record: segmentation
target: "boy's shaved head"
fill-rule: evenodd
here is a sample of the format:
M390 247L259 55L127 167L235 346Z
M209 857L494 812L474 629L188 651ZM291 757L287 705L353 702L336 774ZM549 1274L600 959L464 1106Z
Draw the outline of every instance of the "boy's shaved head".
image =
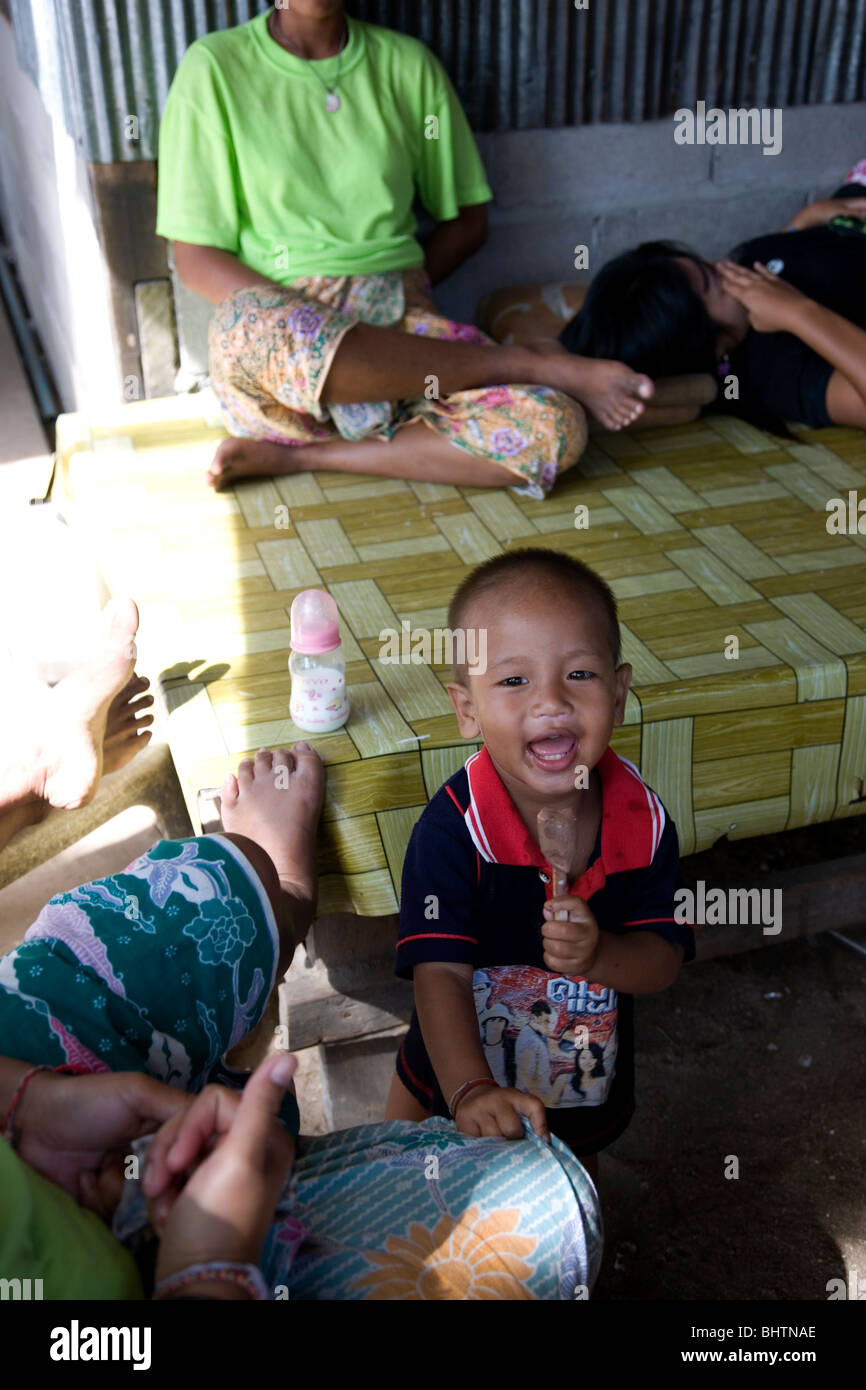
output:
M596 572L579 560L565 553L545 548L519 548L496 556L477 567L463 581L452 598L448 614L448 628L453 631L473 626L466 621L478 599L497 589L519 593L521 588L534 587L552 581L559 586L571 589L578 600L595 602L603 617L615 669L621 663L621 641L616 601L610 588ZM465 685L467 680L467 667L463 665L454 669L454 679Z

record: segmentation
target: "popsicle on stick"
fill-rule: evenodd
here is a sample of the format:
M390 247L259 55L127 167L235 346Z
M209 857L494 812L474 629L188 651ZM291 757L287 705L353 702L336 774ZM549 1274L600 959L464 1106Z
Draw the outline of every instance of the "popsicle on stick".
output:
M538 812L537 821L539 847L553 870L553 896L558 897L568 893L569 875L576 835L576 815L573 808L544 807ZM557 920L566 919L568 914L560 911L557 915Z

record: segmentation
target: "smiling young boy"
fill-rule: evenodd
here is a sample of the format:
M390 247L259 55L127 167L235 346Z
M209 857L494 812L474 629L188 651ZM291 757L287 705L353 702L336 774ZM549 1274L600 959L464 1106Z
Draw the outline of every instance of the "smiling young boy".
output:
M507 552L473 570L454 596L447 621L451 631L474 629L486 634L486 666L456 670L448 688L462 736L484 745L434 796L414 828L404 867L396 973L413 979L416 1009L398 1057L386 1116L406 1120L453 1114L459 1130L474 1136L522 1137L524 1115L540 1136L559 1135L596 1175L593 1155L622 1134L634 1109L632 995L664 990L694 953L693 928L676 923L674 895L680 884L677 834L661 803L632 766L609 748L612 729L623 722L631 668L621 662L616 602L604 581L581 562L563 553L534 548ZM573 812L575 819L567 893L553 897L554 870L539 848L537 816L545 806ZM486 1019L494 1014L507 1020L503 1035L517 1086L503 1085L501 1058L485 1056ZM592 1059L593 1084L587 1087L582 1059Z

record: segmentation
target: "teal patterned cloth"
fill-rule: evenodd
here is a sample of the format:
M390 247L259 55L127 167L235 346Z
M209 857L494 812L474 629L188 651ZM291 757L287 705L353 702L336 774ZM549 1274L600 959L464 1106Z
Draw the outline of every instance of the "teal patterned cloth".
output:
M241 852L225 836L213 835L159 843L121 872L55 896L42 911L19 947L0 959L0 1054L45 1065L73 1064L90 1071L141 1071L186 1091L199 1091L227 1052L259 1022L274 984L279 951L278 927L261 880ZM291 1100L282 1116L294 1134L298 1131L297 1106Z
M452 1121L436 1117L423 1123L391 1122L298 1141L296 1161L271 1225L259 1265L275 1300L332 1301L363 1300L390 1301L587 1300L598 1273L602 1252L600 1211L594 1186L582 1165L557 1139L549 1147L527 1127L523 1141L472 1138L458 1132ZM138 1180L127 1180L114 1226L115 1235L147 1264L147 1211ZM133 1142L145 1168L150 1137Z
M287 1212L279 1217L265 1249L265 1268L276 1290L285 1283L289 1297L305 1300L569 1300L587 1298L597 1276L602 1250L600 1210L594 1187L582 1164L556 1139L549 1147L528 1129L522 1141L473 1138L460 1133L449 1119L433 1118L421 1124L402 1122L370 1126L301 1142ZM303 1237L289 1269L282 1274L276 1254L285 1235L281 1221L303 1227Z
M435 1118L419 1125L399 1121L298 1141L296 1161L266 1240L261 1266L276 1299L331 1300L575 1299L587 1297L597 1275L603 1243L596 1190L580 1162L557 1140L546 1146L528 1128L523 1141L477 1139L461 1134L450 1120ZM0 959L0 1054L50 1066L68 1062L93 1072L139 1070L190 1092L203 1087L227 1051L258 1023L275 980L279 941L273 910L255 870L228 839L217 835L157 844L122 872L58 895L45 907L19 947ZM126 1181L114 1233L138 1252L147 1242L147 1212L137 1181ZM299 1128L296 1098L288 1094L281 1118L296 1136ZM146 1155L150 1140L139 1140L131 1148Z

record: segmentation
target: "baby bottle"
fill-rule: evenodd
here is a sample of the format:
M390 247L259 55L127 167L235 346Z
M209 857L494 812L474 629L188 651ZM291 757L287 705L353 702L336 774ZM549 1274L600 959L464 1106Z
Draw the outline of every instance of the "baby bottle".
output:
M291 628L289 669L291 678L290 716L299 729L315 733L331 732L339 728L346 722L349 712L345 676L345 659L340 639L338 612L333 598L324 590L308 589L298 594L291 606Z

